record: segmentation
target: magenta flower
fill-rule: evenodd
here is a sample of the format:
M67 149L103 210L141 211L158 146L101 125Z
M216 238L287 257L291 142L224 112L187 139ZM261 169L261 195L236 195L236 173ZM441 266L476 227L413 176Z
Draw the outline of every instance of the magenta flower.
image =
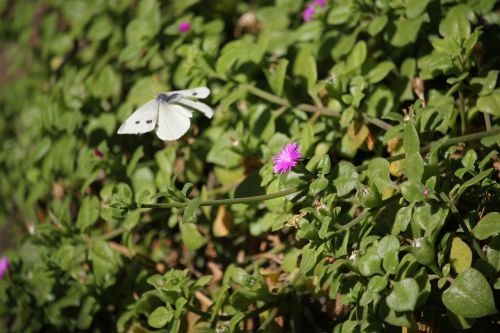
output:
M180 24L178 28L179 32L182 32L180 33L186 32L190 30L190 23L186 21Z
M274 173L279 173L283 174L291 171L292 168L297 164L297 160L302 157L300 150L300 148L297 143L291 143L286 145L285 145L283 149L274 157L274 165L273 169Z
M101 159L104 158L104 153L97 148L95 148L94 151L94 156L95 156Z
M302 14L304 21L307 21L305 22L312 20L315 14L315 9L314 5L310 4L309 4L305 10L304 10Z
M8 269L9 265L9 260L5 257L1 257L0 260L0 279L4 279L3 278Z
M326 0L314 0L313 3L314 5L318 5L319 7L324 8L326 5Z

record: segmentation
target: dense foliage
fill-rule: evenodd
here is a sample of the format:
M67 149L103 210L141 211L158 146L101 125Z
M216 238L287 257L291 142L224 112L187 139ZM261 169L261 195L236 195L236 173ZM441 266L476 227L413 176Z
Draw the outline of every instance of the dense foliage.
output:
M0 0L0 218L2 255L10 262L0 282L0 326L9 332L150 332L328 332L451 331L462 329L497 331L500 281L499 146L500 87L499 80L500 11L496 0L338 0L322 1L282 0L162 1L152 0ZM206 85L213 91L207 102L216 110L211 121L195 112L189 133L176 142L162 142L154 134L118 136L116 130L132 111L159 92ZM290 173L273 174L273 156L290 142L299 143L303 157Z

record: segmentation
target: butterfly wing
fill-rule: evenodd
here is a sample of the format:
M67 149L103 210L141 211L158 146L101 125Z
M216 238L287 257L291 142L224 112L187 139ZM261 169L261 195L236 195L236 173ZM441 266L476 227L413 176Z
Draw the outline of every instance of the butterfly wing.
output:
M188 99L184 98L177 102L177 103L190 108L195 109L201 112L208 118L212 118L213 114L213 112L212 108L205 104L201 102Z
M120 127L117 133L120 134L140 134L145 133L151 131L155 128L158 116L159 102L155 100L151 100L142 106L130 115Z
M182 95L184 99L185 97L192 98L205 98L209 96L210 92L209 88L205 87L197 87L197 88L175 91L168 92L168 94L178 93Z
M190 119L192 116L192 112L184 107L175 104L161 103L159 107L158 123L158 127L156 131L158 137L162 140L167 141L176 140L178 139L187 132L190 126Z

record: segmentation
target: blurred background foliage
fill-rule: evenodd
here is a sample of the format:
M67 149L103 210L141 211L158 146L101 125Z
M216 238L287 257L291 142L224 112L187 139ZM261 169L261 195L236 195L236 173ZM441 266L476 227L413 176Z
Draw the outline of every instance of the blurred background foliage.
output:
M418 149L441 138L497 129L500 112L499 66L500 12L495 0L330 0L323 6L299 0L207 1L107 0L0 0L0 219L2 252L12 261L8 274L0 283L0 326L9 332L152 332L240 332L249 331L276 332L385 332L402 330L448 332L460 329L496 331L500 265L498 158L499 135L434 149L426 157ZM159 92L204 85L213 91L207 102L216 109L212 121L196 113L189 133L178 142L162 142L154 135L116 136L117 128L132 111ZM272 158L286 142L299 142L307 165L285 177L272 174ZM294 195L252 204L198 208L199 201L271 193L296 185L302 190ZM166 202L166 198L190 204L186 209L143 209L140 204ZM301 13L312 4L316 13L306 23ZM403 153L406 160L390 163L385 158ZM183 21L191 24L188 32L178 29Z

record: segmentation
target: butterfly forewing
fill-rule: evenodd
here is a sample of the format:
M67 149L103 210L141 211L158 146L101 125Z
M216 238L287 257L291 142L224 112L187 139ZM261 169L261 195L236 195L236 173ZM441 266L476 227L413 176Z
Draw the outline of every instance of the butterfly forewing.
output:
M163 103L159 107L158 123L158 127L156 132L158 137L162 140L169 141L178 139L188 131L190 126L190 118L192 115L191 111L179 105Z
M182 94L183 98L205 98L209 96L210 92L210 90L206 87L199 87L191 89L183 90L169 92L168 94L178 93Z
M142 106L129 116L119 129L117 134L140 134L145 133L151 131L155 128L158 116L159 102L155 100L151 100Z

